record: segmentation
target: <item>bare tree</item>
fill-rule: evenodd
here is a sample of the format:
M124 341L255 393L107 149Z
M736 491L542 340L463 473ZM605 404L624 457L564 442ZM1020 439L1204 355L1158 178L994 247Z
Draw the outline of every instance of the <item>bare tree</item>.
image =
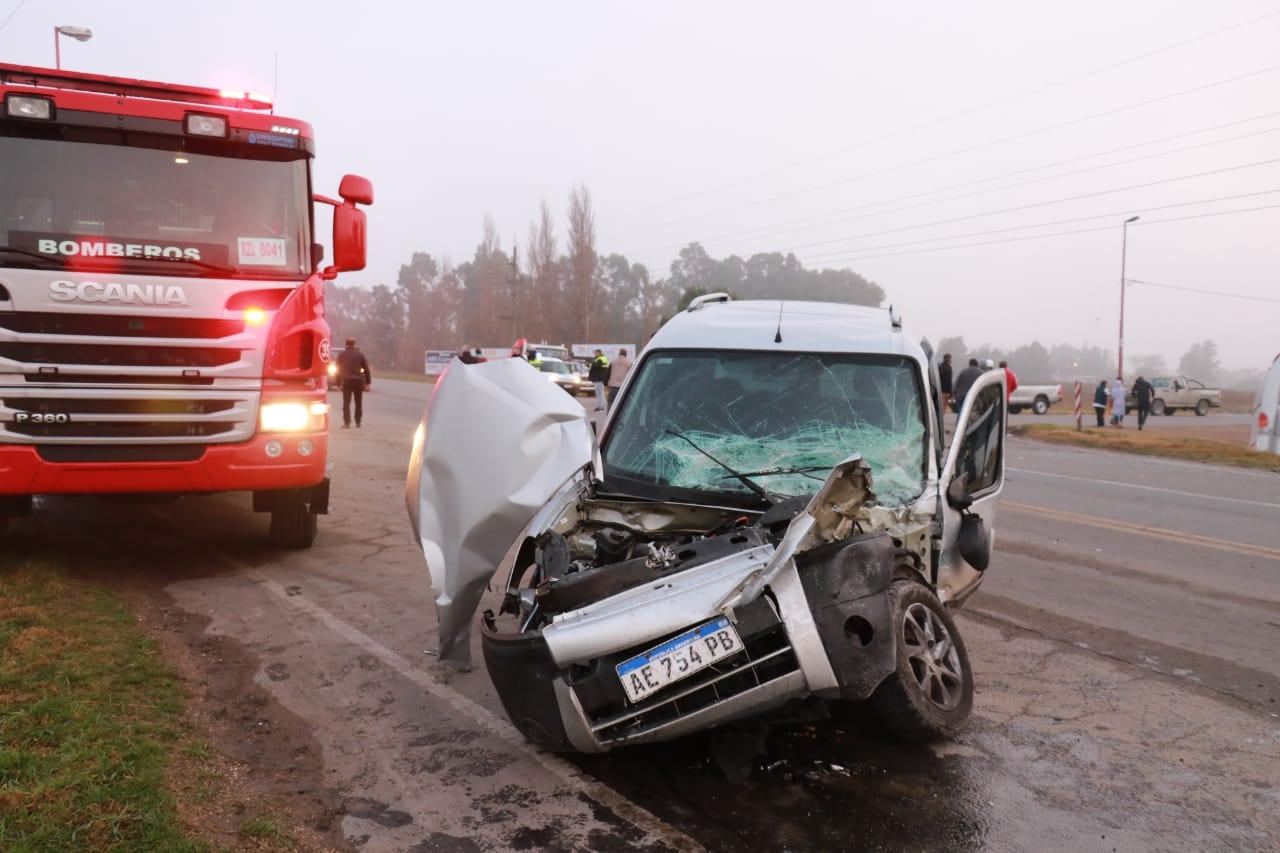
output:
M561 335L558 320L561 300L559 266L557 262L558 249L554 221L549 207L544 199L541 204L538 222L530 224L528 243L528 261L531 281L533 310L533 327L537 338L551 342Z
M594 311L594 293L596 258L594 214L590 192L583 184L571 192L569 202L569 260L572 302L582 320L574 335L575 339L580 337L580 342L590 342L592 333L592 319Z

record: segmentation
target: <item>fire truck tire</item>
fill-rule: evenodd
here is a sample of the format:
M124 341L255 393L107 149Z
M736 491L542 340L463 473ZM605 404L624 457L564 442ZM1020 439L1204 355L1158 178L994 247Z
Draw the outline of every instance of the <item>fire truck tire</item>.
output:
M313 543L317 532L317 515L309 511L307 504L302 500L283 502L271 512L270 537L273 544L281 548L296 549L310 548Z

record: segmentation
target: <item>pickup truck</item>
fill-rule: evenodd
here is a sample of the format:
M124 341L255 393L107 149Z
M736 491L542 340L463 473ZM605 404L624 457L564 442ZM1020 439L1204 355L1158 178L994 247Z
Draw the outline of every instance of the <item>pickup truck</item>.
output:
M1211 408L1221 407L1221 390L1209 388L1199 381L1181 376L1167 376L1163 377L1153 377L1148 380L1153 387L1153 397L1151 407L1151 415L1172 415L1179 410L1193 410L1197 416L1206 416ZM1136 396L1130 388L1126 398L1126 408L1136 410Z
M1008 411L1012 414L1018 414L1025 408L1030 408L1036 415L1044 415L1052 404L1060 402L1063 398L1063 392L1061 384L1055 385L1019 385L1010 396L1008 403Z

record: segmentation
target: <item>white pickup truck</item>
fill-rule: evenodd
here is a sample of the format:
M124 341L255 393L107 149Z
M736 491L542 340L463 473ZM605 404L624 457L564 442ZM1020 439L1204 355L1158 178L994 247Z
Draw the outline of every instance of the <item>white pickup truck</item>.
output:
M1063 390L1061 384L1045 385L1023 385L1019 384L1010 396L1008 403L1008 411L1012 414L1018 414L1025 408L1030 408L1035 414L1040 415L1046 414L1051 405L1060 402L1063 398Z
M1202 382L1182 376L1158 377L1149 379L1152 389L1151 414L1156 416L1165 415L1172 415L1179 410L1191 410L1198 416L1206 416L1210 409L1221 407L1221 390L1208 387ZM1127 406L1131 409L1136 409L1136 396L1130 388L1127 397Z

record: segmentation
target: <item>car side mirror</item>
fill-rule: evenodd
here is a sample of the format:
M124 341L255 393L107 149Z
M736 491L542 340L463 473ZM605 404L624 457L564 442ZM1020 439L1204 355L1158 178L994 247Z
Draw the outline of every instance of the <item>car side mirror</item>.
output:
M962 511L968 509L973 503L973 498L966 490L966 482L960 477L955 477L949 485L946 491L946 498L949 505L954 509Z

